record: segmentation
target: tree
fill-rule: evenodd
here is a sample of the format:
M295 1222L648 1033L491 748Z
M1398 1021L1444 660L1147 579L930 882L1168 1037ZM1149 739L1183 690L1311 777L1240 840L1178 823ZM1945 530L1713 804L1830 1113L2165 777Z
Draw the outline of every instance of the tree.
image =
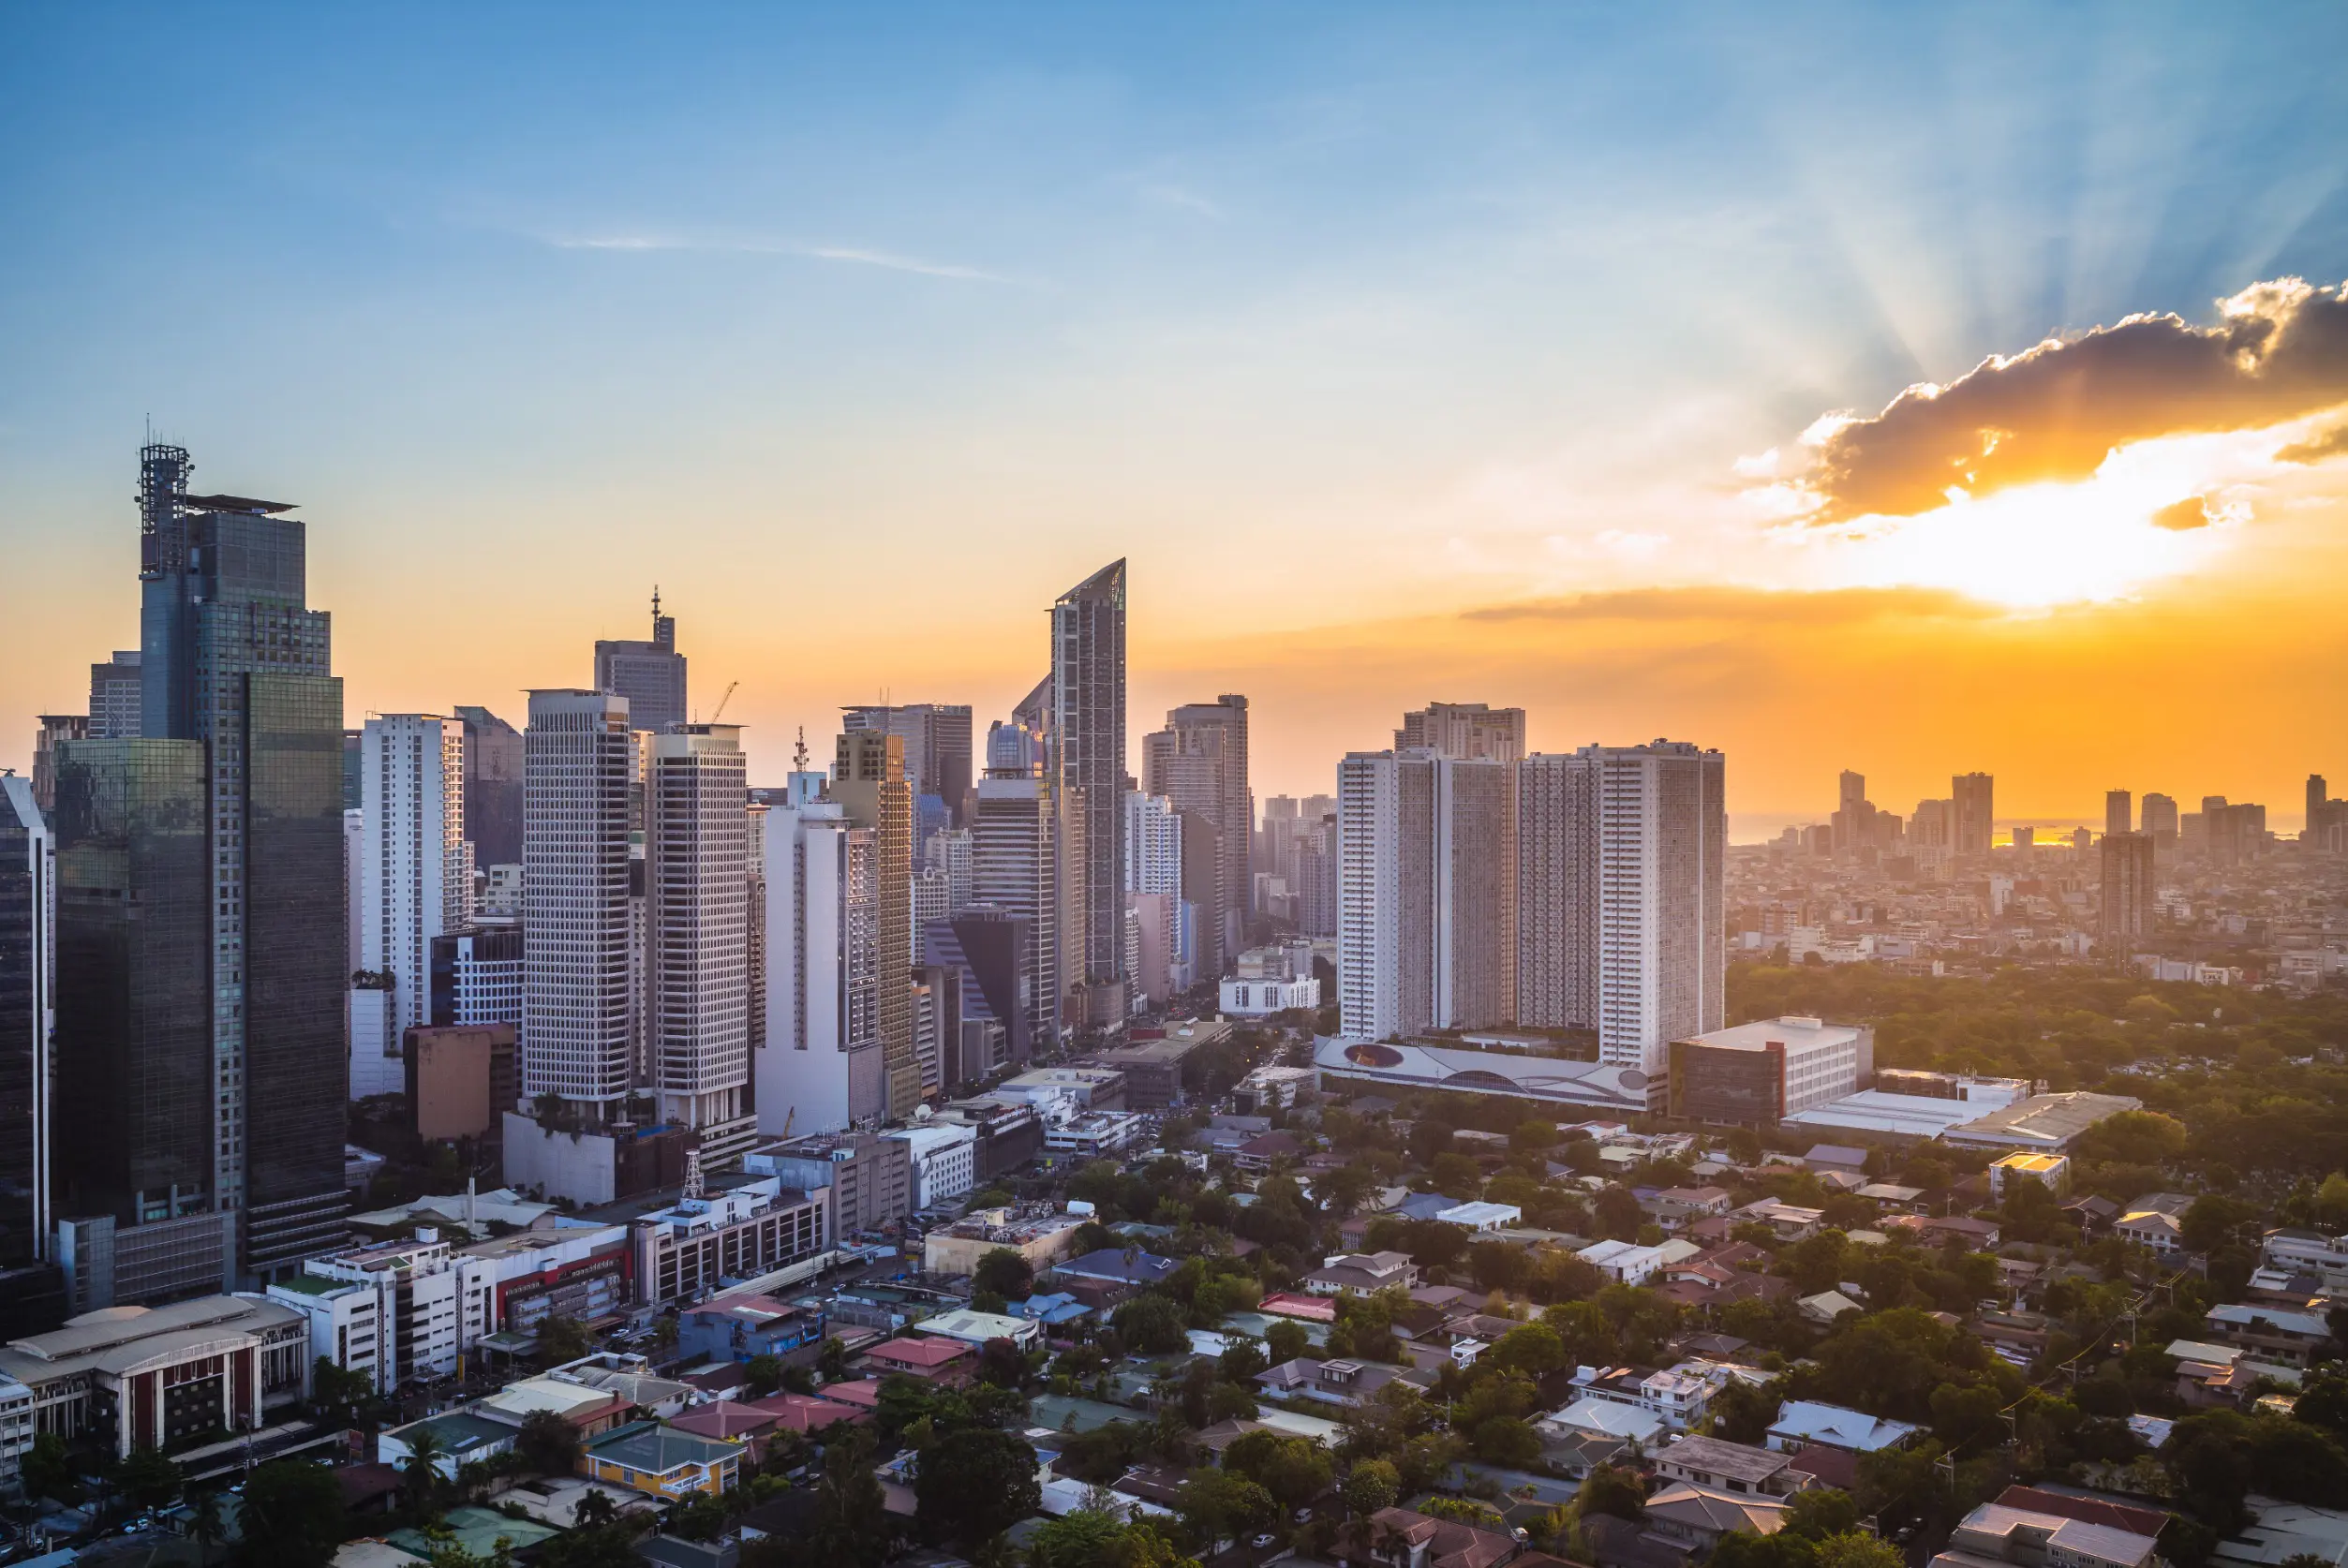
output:
M1306 1506L1329 1487L1332 1475L1330 1461L1319 1445L1304 1439L1261 1430L1244 1434L1226 1447L1222 1467L1247 1476L1264 1487L1285 1512Z
M1781 1531L1800 1538L1815 1541L1858 1530L1862 1517L1855 1501L1845 1491L1830 1487L1815 1487L1794 1494L1789 1499Z
M1245 1476L1225 1470L1202 1469L1193 1471L1179 1491L1174 1509L1194 1541L1210 1551L1220 1542L1238 1539L1271 1525L1278 1516L1277 1504L1263 1486Z
M1874 1535L1854 1530L1827 1537L1815 1545L1815 1559L1818 1568L1903 1568L1904 1559L1896 1548Z
M1129 1351L1147 1355L1180 1354L1189 1348L1185 1312L1169 1298L1152 1292L1133 1296L1117 1308L1112 1317L1112 1324Z
M1309 1332L1300 1324L1287 1320L1272 1323L1267 1329L1265 1341L1268 1358L1271 1365L1281 1365L1303 1356L1311 1347Z
M437 1467L443 1455L443 1445L437 1432L430 1427L420 1426L409 1431L404 1440L409 1452L401 1468L407 1506L412 1513L422 1516L430 1513L441 1481Z
M741 1556L742 1568L881 1568L895 1552L900 1528L886 1507L885 1495L873 1470L874 1441L869 1429L853 1427L826 1444L823 1474L815 1488L814 1506L806 1528L793 1536L769 1535L744 1546Z
M568 1475L577 1468L583 1445L578 1429L566 1418L554 1411L535 1411L525 1416L515 1441L515 1451L524 1463L542 1476Z
M199 1547L200 1563L209 1568L215 1548L225 1537L225 1525L219 1504L219 1492L208 1488L190 1493L186 1499L190 1514L188 1532Z
M1777 1419L1781 1406L1777 1383L1757 1387L1733 1377L1716 1393L1709 1405L1713 1435L1722 1440L1752 1446L1761 1445L1769 1428Z
M1006 1300L1026 1300L1033 1293L1034 1274L1032 1264L1015 1249L995 1248L981 1255L975 1266L973 1278L974 1289L992 1292Z
M538 1324L536 1332L537 1354L542 1362L550 1366L561 1365L586 1356L592 1348L587 1331L576 1319L551 1313Z
M80 1501L85 1490L64 1438L53 1432L39 1432L21 1464L21 1484L28 1501L51 1500L69 1505Z
M1604 1237L1627 1241L1635 1238L1645 1216L1635 1194L1625 1187L1610 1186L1598 1193L1593 1205L1594 1216Z
M781 1386L783 1368L780 1359L770 1354L751 1357L744 1366L744 1391L750 1399L764 1398L775 1393Z
M986 1341L981 1347L978 1361L978 1377L983 1383L996 1388L1018 1389L1024 1383L1028 1369L1025 1355L1011 1339L999 1338Z
M1601 1463L1593 1470L1573 1501L1580 1516L1603 1515L1636 1522L1643 1517L1644 1488L1637 1473Z
M125 1496L137 1509L149 1510L165 1507L179 1496L183 1479L178 1466L153 1446L142 1445L133 1449L123 1462L117 1480Z
M1479 1361L1499 1370L1515 1370L1536 1379L1567 1366L1568 1358L1564 1340L1555 1328L1544 1322L1534 1322L1507 1332Z
M838 1336L829 1336L823 1341L818 1353L818 1369L825 1383L844 1381L848 1371L848 1354L844 1343Z
M1541 1453L1541 1443L1533 1427L1522 1418L1511 1416L1492 1416L1478 1424L1473 1430L1472 1444L1478 1457L1487 1463L1505 1467L1521 1468L1538 1463Z
M340 1487L331 1469L305 1461L286 1458L257 1466L246 1481L241 1516L241 1559L247 1568L320 1568L331 1560L344 1534L344 1516Z
M1125 1520L1103 1511L1085 1509L1044 1523L1029 1540L1029 1568L1199 1568L1196 1561L1181 1554L1151 1519Z
M1034 1449L1022 1439L1011 1433L973 1427L945 1436L923 1453L915 1477L916 1516L925 1535L933 1541L952 1540L973 1544L989 1539L1041 1510Z
M2216 1194L2204 1194L2194 1201L2180 1220L2180 1239L2189 1251L2209 1254L2233 1238L2237 1229L2258 1216L2256 1206Z
M1219 1358L1219 1369L1223 1380L1235 1384L1247 1384L1256 1376L1267 1368L1268 1364L1263 1342L1246 1338L1232 1338Z
M365 1373L348 1369L327 1356L317 1357L313 1369L312 1408L334 1425L346 1425L357 1419L360 1411L374 1402L376 1391L373 1379Z
M1393 1504L1400 1494L1400 1477L1396 1467L1387 1460L1372 1458L1360 1461L1353 1466L1343 1484L1342 1495L1349 1513L1364 1518Z

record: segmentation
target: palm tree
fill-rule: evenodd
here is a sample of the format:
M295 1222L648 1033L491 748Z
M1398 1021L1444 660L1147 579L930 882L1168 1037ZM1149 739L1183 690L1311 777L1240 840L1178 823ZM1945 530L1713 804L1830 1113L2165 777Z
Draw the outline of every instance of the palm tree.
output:
M218 1492L206 1489L193 1493L187 1500L190 1510L189 1533L199 1546L201 1563L209 1568L214 1547L225 1538L225 1528L220 1510Z
M429 1427L421 1426L410 1430L402 1440L410 1451L402 1468L409 1508L420 1515L428 1515L440 1479L435 1467L446 1451L438 1435Z
M601 1528L612 1524L617 1518L617 1509L609 1495L600 1489L593 1489L581 1499L574 1511L573 1521L574 1527L582 1529Z

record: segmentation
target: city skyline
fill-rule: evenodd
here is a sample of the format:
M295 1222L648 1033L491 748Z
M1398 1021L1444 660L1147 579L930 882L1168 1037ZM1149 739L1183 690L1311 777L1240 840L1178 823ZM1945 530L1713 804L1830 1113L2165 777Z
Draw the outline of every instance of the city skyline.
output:
M0 264L0 540L11 552L0 703L20 714L79 711L87 666L137 639L113 590L125 567L118 458L148 420L223 478L305 503L318 599L334 605L349 717L482 704L515 722L527 688L589 684L588 643L639 637L653 584L682 621L703 718L730 682L753 779L779 780L795 730L890 693L1003 713L1033 682L1034 618L1101 559L1132 560L1129 710L1150 716L1218 690L1249 695L1256 794L1327 792L1336 760L1428 700L1524 707L1534 750L1689 733L1738 756L1730 808L1740 842L1816 814L1850 766L1897 809L1957 771L1996 774L2005 820L2093 824L2107 788L2271 801L2282 831L2348 702L2302 675L2348 651L2327 601L2344 566L2339 280L2348 209L2335 157L2348 117L2324 73L2348 19L2317 7L2272 28L2084 9L2004 31L1967 17L1816 9L1774 19L1519 17L1508 27L1455 27L1399 11L1260 20L1209 11L1174 37L1145 22L932 19L884 34L844 14L718 18L691 37L607 17L562 43L569 69L509 95L545 31L509 16L442 37L373 18L230 29L164 12L120 30L66 12L14 16L0 193L39 218ZM274 112L203 126L92 88L168 62L175 72L269 77ZM2145 347L2201 364L2134 396L2100 374ZM849 584L881 576L899 603L886 646L860 638ZM2047 425L2043 391L2070 368L2097 413L2067 435ZM1970 407L2019 439L1981 453L1928 416ZM844 87L884 53L896 86L877 99ZM0 765L30 768L28 726L0 739ZM1231 570L1280 552L1293 573Z

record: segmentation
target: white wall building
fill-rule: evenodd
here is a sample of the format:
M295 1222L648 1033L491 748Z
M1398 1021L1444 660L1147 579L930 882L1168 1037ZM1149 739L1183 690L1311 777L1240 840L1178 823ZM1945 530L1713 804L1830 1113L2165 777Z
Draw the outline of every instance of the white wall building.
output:
M970 1193L975 1183L976 1130L967 1124L935 1122L886 1134L908 1145L917 1208L936 1207Z
M735 1157L756 1136L755 1117L745 1106L750 1079L750 865L745 763L736 726L690 723L651 737L646 818L647 903L647 1058L644 1079L659 1098L661 1119L697 1130L704 1163L720 1164Z
M1513 786L1508 764L1496 760L1447 757L1425 748L1350 754L1339 764L1340 848L1339 1028L1347 1039L1380 1040L1437 1028L1487 1028L1508 1022L1514 1009L1502 939L1508 925Z
M550 1093L602 1109L623 1103L632 1086L635 919L631 894L630 796L637 761L626 699L583 689L531 691L525 744L525 969L523 1090L526 1099Z
M355 970L369 977L350 998L349 1095L354 1099L402 1090L402 1044L406 1028L431 1023L431 944L436 938L469 924L472 906L471 844L464 837L463 724L456 719L429 715L383 715L367 719L361 739L361 836L356 847L353 922L360 940Z
M854 826L840 806L817 798L820 775L794 774L786 804L770 806L765 819L766 1043L755 1065L758 1132L767 1135L834 1131L885 1110L885 1087L877 1014L877 893L872 830Z
M1251 979L1226 978L1220 983L1222 1012L1227 1016L1263 1017L1292 1009L1316 1010L1320 1004L1320 983L1316 977L1300 979Z

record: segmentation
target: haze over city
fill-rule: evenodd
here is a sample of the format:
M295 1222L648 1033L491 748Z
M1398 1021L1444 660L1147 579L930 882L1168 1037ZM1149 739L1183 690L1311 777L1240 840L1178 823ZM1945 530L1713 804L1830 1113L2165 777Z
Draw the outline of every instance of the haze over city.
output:
M1334 761L1431 697L1524 706L1534 748L1684 735L1724 748L1739 839L1817 816L1848 765L1901 809L1966 770L1996 773L2001 820L2092 823L2107 786L2290 802L2347 714L2338 600L2348 496L2348 102L2336 91L2343 17L2326 7L2233 14L2068 8L2011 28L1975 11L1297 12L1274 28L1234 7L1168 17L730 9L658 22L622 11L352 13L55 8L8 19L0 194L17 218L0 259L0 612L12 632L0 704L21 714L73 707L89 659L135 642L125 454L154 432L196 452L196 481L299 502L352 719L585 680L589 639L639 636L656 584L710 698L733 680L753 780L781 776L795 732L883 694L1004 712L1040 675L1043 611L1103 558L1132 561L1132 706L1148 714L1201 690L1252 695L1257 791L1326 792ZM236 83L233 112L141 83ZM0 761L30 764L22 723Z

